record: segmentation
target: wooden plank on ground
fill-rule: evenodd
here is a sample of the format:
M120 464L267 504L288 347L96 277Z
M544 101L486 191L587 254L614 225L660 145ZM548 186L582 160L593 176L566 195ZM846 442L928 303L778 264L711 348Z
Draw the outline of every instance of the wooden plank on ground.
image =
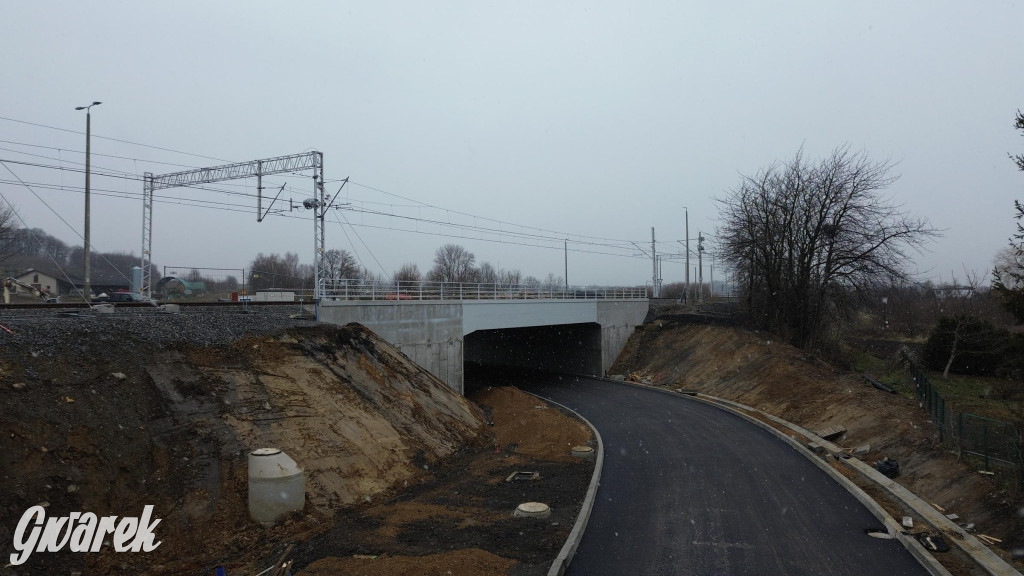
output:
M814 432L818 435L818 436L826 440L832 440L840 436L846 431L845 427L838 425L833 425Z

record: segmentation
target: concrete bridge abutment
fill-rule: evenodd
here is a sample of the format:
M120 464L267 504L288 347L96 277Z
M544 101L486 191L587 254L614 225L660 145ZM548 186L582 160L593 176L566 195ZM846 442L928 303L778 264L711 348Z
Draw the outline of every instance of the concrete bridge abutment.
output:
M644 299L469 300L322 301L319 307L319 320L340 325L357 322L373 331L457 391L464 393L463 361L467 361L601 376L609 369L637 325L642 322L648 310L648 301Z

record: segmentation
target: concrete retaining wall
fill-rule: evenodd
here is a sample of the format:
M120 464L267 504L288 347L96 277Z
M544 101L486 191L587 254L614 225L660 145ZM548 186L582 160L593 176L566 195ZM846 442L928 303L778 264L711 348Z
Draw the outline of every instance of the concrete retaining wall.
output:
M596 320L602 328L601 344L602 356L601 371L603 376L609 370L636 327L642 323L649 309L648 301L625 300L617 301L597 301Z
M322 303L319 310L320 321L342 325L354 322L362 324L396 347L418 364L461 393L463 392L463 352L462 307L459 301L445 302L385 302L332 302Z

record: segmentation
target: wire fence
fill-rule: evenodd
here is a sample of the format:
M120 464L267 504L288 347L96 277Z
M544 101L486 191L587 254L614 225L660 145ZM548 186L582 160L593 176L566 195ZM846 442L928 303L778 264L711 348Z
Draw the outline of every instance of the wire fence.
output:
M650 291L644 287L567 287L563 285L486 283L482 282L459 283L455 282L430 282L402 281L391 283L369 283L345 280L328 280L323 282L323 298L330 300L497 300L520 299L647 299Z
M940 442L957 450L961 457L981 467L984 472L991 473L998 482L1012 489L1019 495L1024 493L1024 430L1020 422L1011 422L960 411L946 400L920 367L903 351L903 358L908 362L915 385L917 396L938 427Z
M238 299L238 295L247 293L247 278L245 269L211 268L184 266L164 266L162 276L153 287L154 298L172 302L226 302Z

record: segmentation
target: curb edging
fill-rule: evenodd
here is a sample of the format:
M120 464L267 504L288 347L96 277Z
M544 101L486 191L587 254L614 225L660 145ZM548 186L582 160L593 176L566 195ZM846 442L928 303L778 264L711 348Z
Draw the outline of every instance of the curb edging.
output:
M562 576L572 560L582 539L595 502L603 467L604 449L602 437L596 427L587 419L574 410L560 403L536 394L524 390L522 391L563 409L571 413L587 425L593 433L597 446L594 471L579 513L566 541L548 571L546 576Z

